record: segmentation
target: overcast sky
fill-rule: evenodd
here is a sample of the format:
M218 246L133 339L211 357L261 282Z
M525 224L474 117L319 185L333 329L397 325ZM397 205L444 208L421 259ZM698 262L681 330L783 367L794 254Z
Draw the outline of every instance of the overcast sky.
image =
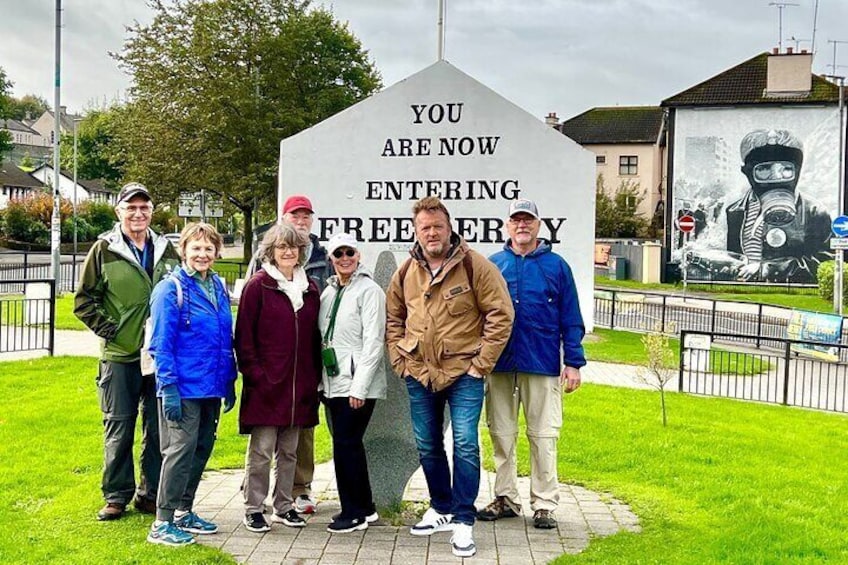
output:
M566 119L594 106L654 104L778 44L778 8L769 6L770 0L446 0L446 60L540 118L552 111ZM152 15L143 0L64 0L62 65L62 104L76 112L121 97L130 80L107 54L120 49L126 36L125 26L136 20L148 24ZM387 87L434 62L437 57L437 0L337 0L325 3L358 36L376 64ZM14 83L13 95L36 93L53 103L55 1L49 0L0 0L0 65ZM832 73L833 39L848 41L848 0L819 0L814 69L816 73ZM783 48L789 46L811 48L815 0L791 0L798 5L783 9ZM839 46L839 74L848 74L848 44Z

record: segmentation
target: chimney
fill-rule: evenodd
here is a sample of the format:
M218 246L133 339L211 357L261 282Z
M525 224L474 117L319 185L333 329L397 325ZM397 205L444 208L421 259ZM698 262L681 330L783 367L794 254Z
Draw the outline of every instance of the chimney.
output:
M812 53L794 53L792 48L788 47L783 55L775 49L767 58L767 79L765 97L803 97L810 93L812 85Z
M60 105L60 116L68 115L67 114L67 106L63 105Z
M560 123L556 113L555 112L551 112L546 116L545 121L546 125L553 127L557 127Z

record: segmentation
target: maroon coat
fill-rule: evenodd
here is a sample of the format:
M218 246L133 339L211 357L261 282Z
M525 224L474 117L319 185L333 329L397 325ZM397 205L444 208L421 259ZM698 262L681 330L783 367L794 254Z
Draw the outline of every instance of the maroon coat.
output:
M311 427L318 424L318 386L321 380L321 364L320 359L321 339L318 324L320 297L315 283L310 280L303 307L295 314L288 296L278 289L277 281L261 269L245 285L240 301L235 331L235 344L239 369L243 376L243 387L239 420L241 433L250 433L252 426L288 426Z

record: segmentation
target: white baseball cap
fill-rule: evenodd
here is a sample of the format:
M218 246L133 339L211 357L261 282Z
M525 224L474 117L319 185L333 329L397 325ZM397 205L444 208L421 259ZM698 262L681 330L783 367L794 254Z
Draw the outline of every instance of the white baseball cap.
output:
M344 247L349 247L356 250L358 246L356 238L352 235L344 232L333 234L329 240L327 246L327 251L331 256L335 250Z

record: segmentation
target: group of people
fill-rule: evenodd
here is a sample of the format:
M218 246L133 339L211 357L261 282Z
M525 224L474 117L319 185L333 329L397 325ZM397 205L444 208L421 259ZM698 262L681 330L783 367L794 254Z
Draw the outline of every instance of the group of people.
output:
M320 403L326 404L341 511L327 527L333 534L362 530L378 519L370 484L364 436L378 399L385 398L387 383L384 351L408 390L413 432L430 494L430 507L409 532L415 536L450 530L452 553L463 558L475 555L474 520L493 520L521 516L515 455L519 407L523 407L531 449L531 503L535 528L554 528L558 497L557 444L562 424L562 395L579 387L584 329L571 267L538 236L541 221L535 202L521 198L510 203L506 247L487 260L452 230L449 211L437 197L424 197L412 207L416 242L384 293L360 260L359 242L350 234L337 232L324 247L311 232L314 210L307 196L292 196L283 204L283 220L267 229L257 254L257 270L242 290L234 331L228 289L212 268L222 249L222 238L210 224L194 223L183 229L177 249L150 229L153 201L145 186L132 182L121 189L116 208L119 223L90 249L75 300L75 314L104 341L97 383L104 425L103 507L96 516L102 521L121 518L131 501L138 511L156 514L147 539L164 545L188 545L199 535L216 533L218 526L193 512L195 493L214 444L220 412L235 408L237 371L243 376L239 431L249 436L243 485L245 529L256 533L270 530L264 501L271 494L271 521L297 528L307 525L302 515L315 512L317 503L310 490L314 466L314 432ZM496 466L495 500L479 511L474 506L480 482L479 420L485 403ZM141 478L136 486L132 454L134 427L140 409L142 418ZM443 427L446 407L450 415L453 444L453 471L448 464ZM142 362L147 351L153 363ZM270 492L273 459L274 490Z

